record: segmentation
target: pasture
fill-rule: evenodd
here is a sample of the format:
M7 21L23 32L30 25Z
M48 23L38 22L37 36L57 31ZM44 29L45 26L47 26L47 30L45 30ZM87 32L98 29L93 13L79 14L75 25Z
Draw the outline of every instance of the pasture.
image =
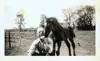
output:
M27 51L29 48L31 44L36 38L36 36L34 32L11 32L11 36L12 34L13 38L11 38L11 46L13 47L9 48L8 46L8 42L5 43L5 56L27 56ZM76 38L74 38L74 39L76 46L76 55L79 56L95 56L95 41L96 43L95 38L95 31L81 31L75 30ZM68 49L64 42L63 41L61 47L60 52L60 56L68 56ZM80 43L80 46L77 44Z

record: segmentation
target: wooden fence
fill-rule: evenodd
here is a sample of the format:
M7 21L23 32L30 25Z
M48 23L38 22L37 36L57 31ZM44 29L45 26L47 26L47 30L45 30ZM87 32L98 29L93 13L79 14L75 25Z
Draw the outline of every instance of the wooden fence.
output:
M30 40L35 39L36 39L36 32L16 32L6 31L5 34L5 46L6 48L6 44L10 44L8 45L10 49L12 46L12 41L16 41L20 39L32 39ZM20 42L21 44L21 41Z

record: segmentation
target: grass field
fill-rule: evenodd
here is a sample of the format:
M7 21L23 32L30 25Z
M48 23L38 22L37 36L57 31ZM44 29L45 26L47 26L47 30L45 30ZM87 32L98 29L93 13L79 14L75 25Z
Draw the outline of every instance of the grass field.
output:
M76 38L74 39L76 46L76 55L79 56L94 56L95 54L95 31L75 31L76 35ZM66 46L64 42L63 41L61 48L61 56L65 56L69 54L68 53L67 51L68 51ZM80 43L80 46L77 44Z
M77 31L76 29L75 34L76 34L76 38L74 38L74 39L76 46L76 55L79 56L95 56L95 41L96 43L95 38L95 31ZM28 33L28 32L24 34L23 32L23 37L19 36L22 34L17 35L17 36L22 38L12 39L12 43L11 41L12 45L12 48L8 48L8 43L6 43L5 54L7 56L27 56L27 51L29 48L31 44L36 38L35 39L35 34L31 32L32 33ZM61 52L60 56L68 56L68 51L67 47L64 42L62 42L61 49L60 50L60 54ZM80 43L80 46L77 44ZM16 34L18 34L17 32Z

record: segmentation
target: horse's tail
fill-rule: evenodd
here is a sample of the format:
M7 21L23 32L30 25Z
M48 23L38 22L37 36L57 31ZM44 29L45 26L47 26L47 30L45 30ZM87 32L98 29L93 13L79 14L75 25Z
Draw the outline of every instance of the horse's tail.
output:
M81 46L79 42L78 41L78 46Z
M67 27L69 28L69 32L71 37L75 38L76 36L72 27Z

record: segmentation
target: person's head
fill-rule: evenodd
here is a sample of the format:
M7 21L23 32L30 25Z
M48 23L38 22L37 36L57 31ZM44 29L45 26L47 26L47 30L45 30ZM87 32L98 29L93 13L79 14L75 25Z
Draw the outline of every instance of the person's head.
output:
M39 37L43 36L44 35L44 31L40 31L39 33Z

